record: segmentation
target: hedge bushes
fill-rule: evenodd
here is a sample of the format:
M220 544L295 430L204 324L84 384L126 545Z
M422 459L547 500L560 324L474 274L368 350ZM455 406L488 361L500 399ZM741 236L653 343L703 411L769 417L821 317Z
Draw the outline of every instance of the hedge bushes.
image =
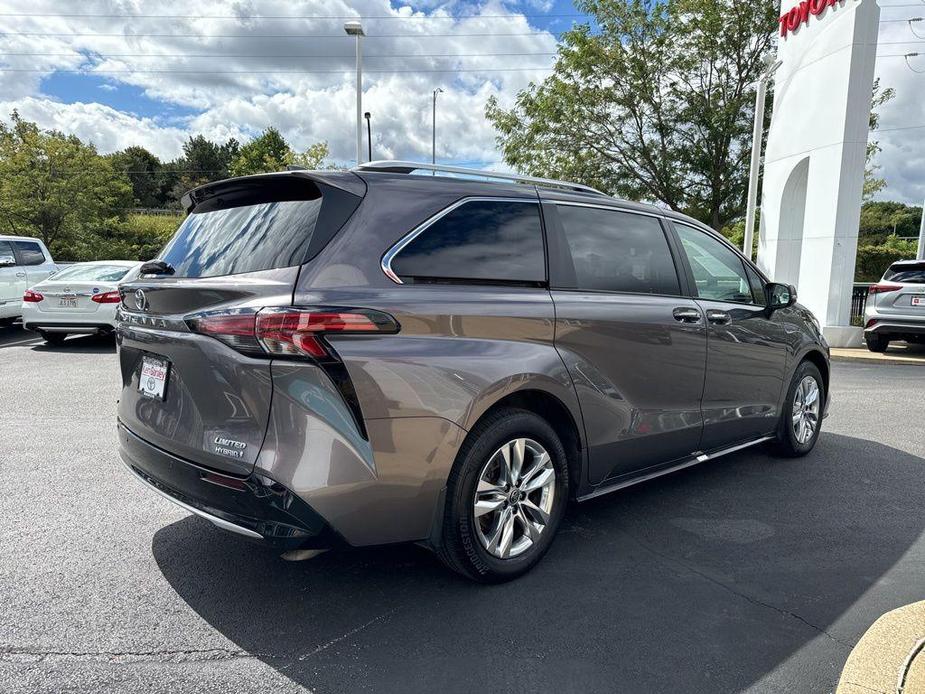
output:
M890 236L883 243L875 245L868 244L858 245L855 275L855 282L875 282L880 279L889 265L897 260L916 258L917 242L913 240L903 240Z

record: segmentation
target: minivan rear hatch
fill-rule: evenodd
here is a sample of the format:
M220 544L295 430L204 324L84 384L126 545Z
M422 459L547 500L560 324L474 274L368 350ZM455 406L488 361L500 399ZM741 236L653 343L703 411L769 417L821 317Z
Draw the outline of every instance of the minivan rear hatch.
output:
M271 360L253 340L232 330L219 336L200 329L209 315L238 316L246 323L262 308L290 306L300 266L314 258L337 233L362 200L366 185L352 174L294 172L233 179L203 186L183 197L189 215L158 256L156 272L122 285L118 335L122 390L119 406L119 422L136 436L182 459L226 473L245 475L251 473L266 432L272 396Z

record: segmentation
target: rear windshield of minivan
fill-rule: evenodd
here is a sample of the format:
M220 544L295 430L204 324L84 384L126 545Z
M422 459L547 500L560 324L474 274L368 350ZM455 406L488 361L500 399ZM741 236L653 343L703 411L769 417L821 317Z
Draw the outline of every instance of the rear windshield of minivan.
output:
M289 200L258 203L190 214L158 257L171 265L177 277L211 277L259 271L301 264L306 255L322 204L322 197L313 199Z
M925 262L922 263L897 265L893 265L888 269L883 278L886 281L917 284L925 284Z

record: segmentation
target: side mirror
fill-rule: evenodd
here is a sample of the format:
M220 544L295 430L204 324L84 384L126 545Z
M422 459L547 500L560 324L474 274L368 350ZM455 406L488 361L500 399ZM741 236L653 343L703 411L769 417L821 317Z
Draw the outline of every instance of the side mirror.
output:
M768 309L773 310L790 307L796 302L797 296L796 288L791 285L771 282L765 285L765 291Z
M15 265L16 263L15 257L10 255L2 255L0 258L0 267L6 267Z

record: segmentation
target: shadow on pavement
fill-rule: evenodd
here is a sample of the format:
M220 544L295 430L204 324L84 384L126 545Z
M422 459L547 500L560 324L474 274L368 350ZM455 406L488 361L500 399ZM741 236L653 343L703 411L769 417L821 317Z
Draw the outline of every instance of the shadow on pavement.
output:
M747 688L814 638L823 638L834 652L831 663L820 663L817 682L800 683L799 691L831 691L857 634L831 635L826 630L914 544L925 524L922 459L874 442L826 433L809 458L779 461L758 448L571 508L555 545L534 572L514 583L486 588L449 574L429 552L411 545L326 554L308 562L286 563L273 553L212 528L194 516L160 529L153 538L153 553L164 576L188 605L224 636L295 681L319 692L368 691L519 691L724 692Z
M41 341L31 349L36 352L41 352L95 354L114 354L116 350L115 342L113 336L93 335L77 335L67 338L62 345L52 345Z
M0 348L15 346L28 343L31 340L38 339L38 335L33 332L25 330L18 320L11 324L4 320L0 320Z

